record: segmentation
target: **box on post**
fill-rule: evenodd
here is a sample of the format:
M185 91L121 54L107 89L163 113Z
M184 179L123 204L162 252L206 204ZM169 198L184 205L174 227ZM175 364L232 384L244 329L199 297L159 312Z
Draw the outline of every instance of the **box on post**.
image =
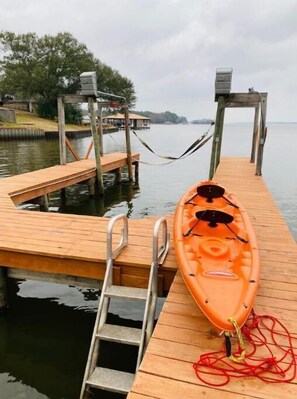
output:
M82 91L82 95L97 96L97 76L95 71L91 71L89 72L84 72L80 74L80 79Z
M222 95L226 95L230 94L231 89L232 73L232 68L219 68L216 70L215 89L215 100L217 100L218 96Z

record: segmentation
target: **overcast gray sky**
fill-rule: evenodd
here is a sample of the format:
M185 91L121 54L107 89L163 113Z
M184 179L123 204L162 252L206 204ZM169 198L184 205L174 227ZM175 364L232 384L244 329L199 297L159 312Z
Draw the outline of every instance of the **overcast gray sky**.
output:
M134 82L137 98L136 110L147 110L159 112L168 110L187 117L189 120L206 117L214 118L216 109L214 101L214 83L216 67L233 67L232 92L246 92L250 86L256 90L268 92L268 121L297 121L297 0L113 0L0 0L0 30L6 30L18 33L35 32L40 35L48 33L53 34L63 31L71 32L80 42L85 43L98 59L114 68ZM252 111L228 110L227 121L252 121Z

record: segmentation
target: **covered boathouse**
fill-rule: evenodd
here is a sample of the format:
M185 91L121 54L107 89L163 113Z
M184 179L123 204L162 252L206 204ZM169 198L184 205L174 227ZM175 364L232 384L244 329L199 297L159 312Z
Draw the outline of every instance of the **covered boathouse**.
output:
M144 129L149 129L150 127L150 118L140 115L132 113L129 113L129 122L130 128L135 129L133 130ZM124 128L125 126L125 115L120 113L115 114L109 115L103 118L103 121L116 126L120 128Z

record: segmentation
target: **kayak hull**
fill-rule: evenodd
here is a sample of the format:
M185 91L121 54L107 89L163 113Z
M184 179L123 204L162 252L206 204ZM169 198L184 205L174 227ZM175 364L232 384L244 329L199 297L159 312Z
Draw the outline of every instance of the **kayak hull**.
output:
M240 329L247 319L252 309L258 291L260 266L258 249L255 234L247 213L235 196L227 193L223 187L211 181L206 181L192 187L186 192L177 205L174 222L174 243L177 262L182 276L189 291L200 308L218 332L234 332L234 327L229 318L235 319Z

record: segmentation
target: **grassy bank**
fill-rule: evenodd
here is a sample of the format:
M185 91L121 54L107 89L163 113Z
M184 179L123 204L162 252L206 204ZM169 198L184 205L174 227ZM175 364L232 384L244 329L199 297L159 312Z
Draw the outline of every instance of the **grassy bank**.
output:
M58 130L58 122L56 121L41 118L29 112L21 111L16 110L16 123L4 123L0 125L2 127L29 128L27 129L34 128L41 129L45 131L52 132L50 131L57 132ZM68 131L75 131L90 130L90 125L82 125L66 124L65 128L67 132Z

